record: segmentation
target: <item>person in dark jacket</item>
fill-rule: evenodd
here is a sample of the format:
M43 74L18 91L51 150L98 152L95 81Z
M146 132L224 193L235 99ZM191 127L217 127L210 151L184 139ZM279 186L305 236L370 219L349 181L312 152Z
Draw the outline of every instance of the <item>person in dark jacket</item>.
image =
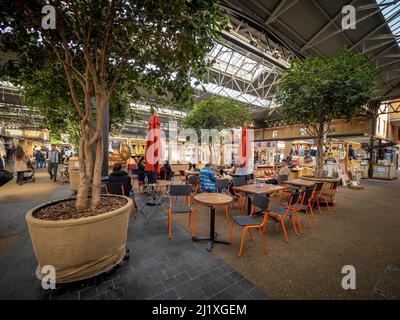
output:
M162 168L161 167L160 176L161 180L171 180L172 176L172 169L170 165L168 160L167 160Z
M109 179L109 183L112 184L122 184L124 187L124 194L125 196L129 196L132 189L131 180L130 176L129 176L128 172L122 169L122 165L118 163L115 163L113 167L113 172L110 174Z

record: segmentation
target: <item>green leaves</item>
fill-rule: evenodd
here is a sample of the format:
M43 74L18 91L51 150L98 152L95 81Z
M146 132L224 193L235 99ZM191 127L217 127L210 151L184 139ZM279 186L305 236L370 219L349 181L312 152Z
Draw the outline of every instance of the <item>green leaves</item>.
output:
M196 130L205 129L216 129L220 131L224 129L229 129L241 127L242 125L250 120L250 113L246 107L233 100L225 98L213 97L208 100L203 100L193 105L192 109L184 120L184 126L187 128L192 128Z
M326 58L308 58L304 62L295 61L290 69L285 72L276 97L276 102L281 105L280 112L289 122L311 126L317 124L327 123L335 119L350 119L360 112L363 105L376 98L376 79L378 72L375 68L371 67L366 56L355 56L345 49L338 56Z

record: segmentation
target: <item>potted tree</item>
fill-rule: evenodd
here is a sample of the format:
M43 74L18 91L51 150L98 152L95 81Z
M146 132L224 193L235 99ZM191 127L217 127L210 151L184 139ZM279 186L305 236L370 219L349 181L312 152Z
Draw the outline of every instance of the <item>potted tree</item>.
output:
M191 94L190 80L193 76L200 78L206 68L205 55L212 47L212 38L217 35L224 20L218 16L218 1L195 1L177 0L172 4L166 1L53 1L51 6L42 7L44 2L16 0L1 10L2 51L14 51L18 58L8 63L25 75L53 64L61 64L68 92L78 118L80 135L79 156L80 184L76 199L68 199L40 206L29 211L26 217L33 245L38 262L38 276L41 277L41 267L52 264L56 270L57 282L67 282L94 276L111 268L121 260L124 255L131 199L120 196L106 196L101 194L102 138L102 127L105 111L114 93L118 90L129 93L132 99L148 94L171 100L186 100ZM92 184L92 193L88 193Z
M294 61L291 67L285 71L275 98L279 106L278 110L288 124L300 124L304 126L310 136L314 137L317 148L316 165L316 177L322 177L324 164L323 151L323 146L326 135L329 130L332 120L339 119L349 120L362 112L363 108L367 103L377 99L376 92L376 78L378 74L378 70L369 64L369 57L362 55L354 55L345 48L336 56L324 58L308 58L303 61Z

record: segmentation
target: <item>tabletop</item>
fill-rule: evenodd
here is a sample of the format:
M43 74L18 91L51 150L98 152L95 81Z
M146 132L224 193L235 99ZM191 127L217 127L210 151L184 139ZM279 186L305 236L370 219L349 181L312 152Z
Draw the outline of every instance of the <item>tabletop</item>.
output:
M187 175L199 175L199 171L185 171L184 173Z
M290 184L295 186L306 187L312 187L316 185L317 181L307 180L302 179L300 178L301 179L296 179L285 181L285 183Z
M225 194L215 193L203 193L199 194L195 194L194 199L198 202L206 205L211 206L225 205L233 201L233 198L230 196Z
M306 180L321 182L326 182L331 183L338 182L341 180L338 178L325 178L309 177L304 176L302 177L301 178L301 179Z
M285 187L281 186L272 185L268 184L257 183L255 184L251 184L242 186L234 187L232 188L236 191L242 192L250 194L261 194L268 195L274 193L274 192L286 189Z

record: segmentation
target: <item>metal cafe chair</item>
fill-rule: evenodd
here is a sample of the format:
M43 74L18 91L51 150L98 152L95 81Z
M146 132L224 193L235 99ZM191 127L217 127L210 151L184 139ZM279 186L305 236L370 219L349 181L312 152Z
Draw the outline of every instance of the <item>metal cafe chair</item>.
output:
M250 240L253 241L251 229L257 229L259 232L263 247L263 252L266 256L266 245L264 235L264 229L267 223L268 215L269 198L265 196L257 194L255 194L252 203L251 212L250 216L243 215L235 216L233 215L228 238L228 242L231 242L232 231L235 224L239 225L243 229L241 241L238 256L241 256L243 252L244 243L247 231L249 234ZM262 215L264 216L262 221L254 217L255 214ZM259 210L256 212L257 208Z
M312 206L313 196L315 192L316 186L312 188L308 188L303 192L303 196L301 202L297 208L297 212L300 211L304 212L306 215L308 224L312 229L311 220L310 222L309 212L313 218L313 215L314 217ZM299 222L300 229L300 233L302 233L301 227Z
M289 218L289 222L291 222L296 235L298 235L296 225L294 218L297 207L301 200L301 192L297 192L290 195L287 203L282 203L280 198L277 206L272 206L269 210L269 215L274 222L274 228L276 225L276 223L280 223L284 234L285 241L288 243L288 239L284 220L287 216ZM266 230L267 224L264 225L264 231Z
M107 194L123 195L128 196L130 196L125 194L125 189L123 184L117 183L106 183L105 186L105 190ZM132 208L133 212L134 220L136 220L137 214L137 207L135 199L135 197L131 197L132 201Z
M188 175L187 182L188 184L191 188L191 192L192 196L198 193L199 185L199 176L194 175L190 175L189 177Z
M322 182L317 182L314 191L314 193L312 201L312 207L314 207L315 202L317 203L319 214L322 215L322 211L321 210L319 201L323 188L324 183Z
M318 205L318 207L321 200L321 199L325 201L328 214L330 214L329 199L331 202L335 213L336 211L336 207L334 202L337 191L339 184L339 182L333 182L331 185L328 193L324 192L321 191L317 200Z
M229 179L217 179L215 183L217 193L223 193L229 195L229 187L230 183ZM226 220L230 219L229 218L229 212L230 204L229 204L225 207L226 213Z
M172 214L178 213L182 213L189 214L189 220L188 224L191 229L192 239L195 235L194 218L194 211L191 205L191 187L188 185L171 185L169 190L169 194L168 221L168 236L170 241L172 237ZM176 200L173 205L173 197L182 197L187 201L182 201L180 205L177 205Z
M234 196L234 200L237 200L238 202L238 214L240 215L244 211L243 206L244 208L243 197L245 197L247 196L243 194L232 189L231 195L232 193ZM246 185L246 181L244 176L234 176L233 181L231 187L238 187Z

